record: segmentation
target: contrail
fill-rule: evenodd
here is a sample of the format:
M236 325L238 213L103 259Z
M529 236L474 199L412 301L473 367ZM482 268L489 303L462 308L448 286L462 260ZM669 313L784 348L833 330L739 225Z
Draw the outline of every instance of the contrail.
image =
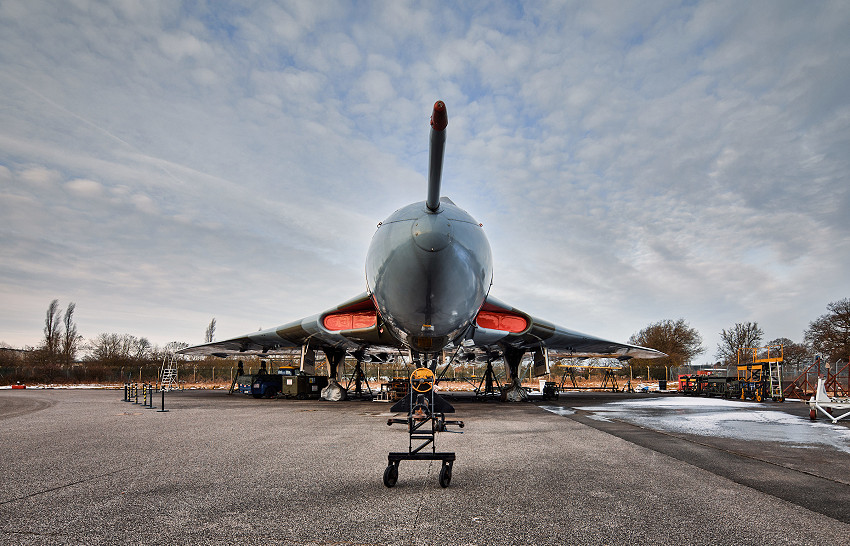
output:
M53 100L22 82L13 76L6 74L5 77L30 93L36 96L56 109L76 119L102 133L112 139L143 156L164 161L149 154L132 144L126 141L102 127L59 104ZM175 181L181 184L186 183L171 172L161 164L153 163L153 165Z

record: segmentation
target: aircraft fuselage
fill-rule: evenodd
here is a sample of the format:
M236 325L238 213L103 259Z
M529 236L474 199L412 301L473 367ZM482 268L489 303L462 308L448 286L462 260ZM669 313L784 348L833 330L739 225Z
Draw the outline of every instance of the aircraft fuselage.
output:
M461 336L475 319L490 289L493 268L491 249L482 227L465 211L443 197L436 211L430 209L425 201L414 203L396 211L380 225L371 242L366 259L366 274L369 291L384 323L392 335L416 352L437 353L446 345Z

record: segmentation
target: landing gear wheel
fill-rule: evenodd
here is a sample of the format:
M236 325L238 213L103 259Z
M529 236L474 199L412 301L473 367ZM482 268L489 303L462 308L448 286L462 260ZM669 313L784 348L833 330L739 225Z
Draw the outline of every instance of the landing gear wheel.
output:
M439 483L442 488L446 488L450 485L452 473L451 466L447 464L443 464L440 471L439 478Z
M398 466L394 464L390 464L386 467L383 478L383 482L386 487L391 488L395 486L397 482L398 476Z
M810 409L809 418L814 421L817 419L817 414L816 409L812 408L814 409Z

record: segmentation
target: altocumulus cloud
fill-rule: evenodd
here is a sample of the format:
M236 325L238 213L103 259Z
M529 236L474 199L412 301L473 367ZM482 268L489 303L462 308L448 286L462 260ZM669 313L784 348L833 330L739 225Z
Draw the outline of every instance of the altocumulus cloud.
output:
M437 98L447 101L450 119L443 191L485 225L496 258L494 296L566 326L622 341L653 320L683 317L702 332L711 359L719 330L739 321L758 320L768 336L801 340L802 330L834 300L848 297L850 110L850 10L845 2L798 2L502 3L420 6L409 3L257 2L250 6L79 1L64 4L9 0L0 4L0 235L4 259L0 265L0 340L15 345L38 343L44 309L52 298L76 302L80 331L87 337L114 331L146 336L156 343L200 341L210 316L217 316L220 336L234 335L309 315L362 291L364 254L376 223L401 205L424 198L429 109Z

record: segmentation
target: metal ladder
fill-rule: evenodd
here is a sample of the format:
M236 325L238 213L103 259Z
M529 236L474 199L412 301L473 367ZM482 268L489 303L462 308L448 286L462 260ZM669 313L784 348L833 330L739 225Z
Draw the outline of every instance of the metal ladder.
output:
M775 401L782 401L784 398L783 390L781 382L781 362L769 362L769 386L771 398Z
M169 391L178 389L178 361L175 353L169 353L163 358L163 362L160 373L160 389L163 391Z

